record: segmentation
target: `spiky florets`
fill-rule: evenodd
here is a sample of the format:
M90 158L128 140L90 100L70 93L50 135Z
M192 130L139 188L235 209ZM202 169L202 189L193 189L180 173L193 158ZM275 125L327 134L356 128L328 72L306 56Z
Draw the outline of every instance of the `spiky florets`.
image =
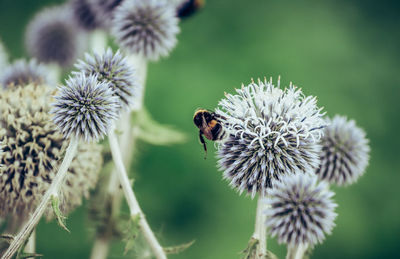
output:
M316 98L311 96L305 97L301 91L292 85L283 91L279 87L279 79L277 88L272 84L272 80L263 82L259 80L258 84L254 83L236 90L238 94L234 95L226 94L226 99L222 99L219 103L220 108L216 108L216 113L227 132L228 136L218 147L219 166L224 172L224 178L230 181L230 185L238 189L242 193L245 189L253 197L258 193L265 195L268 188L272 188L272 180L279 179L286 174L292 174L298 171L306 172L313 171L319 166L319 157L320 147L317 143L321 136L324 123L320 109L316 105Z
M363 175L368 164L370 150L366 136L366 134L361 128L357 127L354 120L349 120L345 117L336 115L332 120L328 118L326 120L328 125L324 131L324 135L321 139L322 150L321 155L321 163L320 167L316 172L320 179L339 185L344 185L351 184L357 181L360 176Z
M38 205L46 191L49 187L68 145L68 141L64 140L62 134L57 131L56 126L51 120L50 109L50 104L53 100L52 96L55 92L55 88L39 85L27 85L29 86L1 90L0 99L0 144L3 148L3 153L0 153L0 199L0 216L4 217L11 214L22 219L28 217ZM59 193L62 198L61 209L67 213L80 204L83 196L87 197L90 189L95 186L102 162L101 145L80 143L77 154L68 170L65 183Z
M267 216L266 226L272 237L278 236L278 243L284 243L291 247L298 246L302 244L312 246L323 241L325 237L325 233L329 235L335 225L334 220L337 215L334 210L338 205L331 199L334 195L333 191L329 191L327 183L323 182L318 183L316 175L304 174L298 174L294 175L289 175L282 177L281 181L274 182L274 187L270 192L266 203L270 206L265 212Z
M104 137L109 131L114 119L118 118L119 99L114 94L108 83L104 82L98 82L97 76L92 75L87 77L82 73L70 78L66 81L66 86L60 87L58 96L55 97L56 100L51 111L54 115L53 119L56 125L66 138L70 137L71 135L86 141L96 141Z
M26 44L28 52L39 61L45 63L55 63L63 67L68 67L74 62L79 54L82 47L82 39L79 31L74 23L71 11L65 7L55 7L45 9L40 12L32 19L27 28L26 35Z
M81 60L75 65L79 72L73 72L76 74L83 72L87 76L96 75L99 82L106 81L113 90L115 95L119 98L121 106L125 108L131 106L135 94L138 87L136 86L133 69L128 65L126 60L118 50L114 55L110 47L109 47L103 55L95 54L93 55L85 54L85 61Z
M176 35L179 33L178 20L174 7L163 0L149 0L145 1L139 0L134 0L130 1L124 1L115 11L112 23L112 31L118 43L124 48L149 60L155 61L164 56L167 56L177 43Z
M75 20L79 27L85 30L90 31L100 27L101 23L94 7L91 2L91 0L69 0L69 4L72 10Z
M3 85L3 87L21 86L26 85L31 83L34 84L49 84L48 73L49 73L43 65L35 61L37 60L31 60L28 62L22 59L16 61L5 69L5 71L1 74L0 79L0 85Z

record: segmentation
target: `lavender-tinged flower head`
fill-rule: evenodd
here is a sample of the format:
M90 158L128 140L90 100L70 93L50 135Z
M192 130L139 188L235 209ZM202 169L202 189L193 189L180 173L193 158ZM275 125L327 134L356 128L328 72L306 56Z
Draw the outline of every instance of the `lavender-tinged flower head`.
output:
M115 11L112 23L112 32L120 46L128 50L149 60L155 61L162 57L167 56L175 46L177 42L176 36L180 30L178 26L178 20L175 9L172 5L163 0L149 0L145 1L139 0L132 0L130 1L124 1Z
M60 87L60 91L59 95L55 97L56 101L53 105L52 113L54 114L54 122L66 138L73 136L89 141L96 141L104 137L110 129L114 119L118 118L119 99L114 94L108 82L98 82L97 76L93 75L87 77L82 73L70 78L66 81L66 86Z
M119 98L122 108L129 108L132 104L133 98L138 89L138 87L135 82L134 71L127 63L126 58L121 54L119 50L114 54L109 47L103 55L96 54L92 55L85 53L85 61L79 60L75 66L79 72L72 72L76 75L82 72L87 76L96 75L99 82L107 82L113 90L115 95Z
M322 148L321 157L321 163L320 167L316 172L320 179L339 185L346 185L351 184L357 181L361 175L363 175L368 164L370 147L369 148L368 142L369 142L363 129L357 127L354 120L349 120L345 117L336 115L333 119L326 118L327 124L328 125L324 130L324 135L321 141Z
M21 86L26 85L31 83L34 84L47 84L52 83L48 76L49 73L44 65L40 64L35 60L33 59L28 62L24 59L20 59L15 61L15 62L6 68L0 77L0 84L4 87Z
M274 188L269 192L269 196L266 202L270 207L265 211L267 218L266 225L268 230L272 237L278 236L278 243L284 243L291 247L302 245L308 245L312 246L323 241L326 234L330 234L335 225L334 220L337 215L334 210L338 205L331 199L335 194L328 189L328 184L324 182L317 183L318 176L307 174L298 174L294 175L286 175L279 181L274 181Z
M238 189L241 194L245 190L253 197L258 193L265 196L267 189L272 188L272 179L279 179L286 174L293 174L298 171L305 172L314 171L319 165L319 157L320 147L318 143L321 136L324 123L321 112L322 108L318 108L316 98L311 96L304 96L301 90L292 85L284 90L280 89L280 83L278 79L278 87L273 86L272 79L268 82L268 80L255 82L236 90L236 95L226 94L226 98L220 101L216 113L227 132L228 137L218 146L219 167L224 171L224 178L228 180L231 186Z
M112 18L114 17L114 12L117 7L122 4L123 0L87 0L90 1L94 11L95 11L99 21L101 21L103 27L109 28L111 25Z
M70 7L72 10L73 16L78 26L82 29L87 31L91 31L100 27L101 25L98 14L96 13L96 9L93 5L91 1L92 0L70 0L69 3Z
M64 6L58 7L48 8L41 11L32 19L27 28L25 40L28 52L40 62L47 63L55 63L63 67L68 67L74 62L81 51L83 44L81 34L74 22L71 11L68 7Z

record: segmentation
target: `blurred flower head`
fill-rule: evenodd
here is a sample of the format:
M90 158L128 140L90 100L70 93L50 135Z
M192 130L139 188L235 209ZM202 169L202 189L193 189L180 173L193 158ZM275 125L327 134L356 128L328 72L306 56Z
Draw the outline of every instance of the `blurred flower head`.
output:
M110 129L114 121L118 116L119 100L110 87L109 83L105 82L98 82L97 76L94 75L86 76L83 72L67 79L65 86L61 86L58 94L55 98L56 100L53 104L53 108L51 111L54 115L53 120L66 139L72 136L88 141L97 141L105 136Z
M83 47L83 44L80 31L74 22L71 10L66 6L57 7L47 8L39 12L30 22L27 28L25 40L28 52L40 62L47 63L55 63L63 67L67 67L73 64Z
M93 5L91 0L69 0L68 4L72 10L73 16L76 22L80 28L84 30L89 31L99 28L101 24L98 14L96 13L96 9Z
M21 60L16 60L13 64L9 65L0 76L0 84L4 87L23 86L29 84L49 84L51 83L48 76L49 72L44 65L40 64L35 60L33 59L28 62L23 59L19 59Z
M57 131L56 126L51 120L50 107L56 89L42 85L31 85L22 87L0 90L0 144L3 150L0 154L0 200L0 216L5 217L11 214L15 217L25 219L34 211L49 187L68 145L68 141L64 140L62 134ZM60 195L62 199L61 208L66 214L81 203L82 197L88 197L90 189L94 187L102 164L101 147L97 144L87 144L83 143L79 146L77 154L68 170L65 184L61 188ZM53 215L49 212L48 216Z
M116 8L120 5L121 5L124 0L87 0L91 2L91 5L95 11L99 21L100 22L102 23L102 26L107 28L111 26L111 21L114 15L113 15Z
M273 237L277 236L279 243L284 243L291 247L302 245L308 245L312 246L323 241L326 234L330 234L335 225L334 220L337 215L334 210L337 206L331 198L335 195L328 188L328 184L324 182L317 183L317 176L306 174L297 174L283 176L281 181L275 181L273 189L269 191L269 196L266 201L269 207L266 211L267 219L266 223L268 231Z
M72 72L76 75L82 72L87 76L93 75L97 76L98 82L107 82L114 92L120 101L120 106L126 108L131 106L134 96L138 89L134 75L134 70L128 65L125 57L121 54L119 50L114 54L109 47L103 55L97 54L92 55L85 53L85 60L79 60L75 66L79 72Z
M175 9L171 4L163 0L149 0L145 1L139 0L132 0L130 1L124 1L115 11L112 23L112 32L115 37L118 44L132 53L142 56L149 60L155 61L162 57L167 56L175 46L177 42L176 36L180 30L178 26L178 20Z
M279 180L283 175L298 172L307 172L314 171L319 165L319 158L320 146L318 142L322 134L322 129L324 125L320 108L318 108L316 98L311 96L304 96L301 90L292 85L284 90L280 89L280 80L276 88L270 80L254 82L237 90L237 95L226 94L226 98L221 100L216 111L229 136L219 145L217 154L219 166L224 172L224 178L230 181L230 185L235 188L241 193L246 190L253 197L258 193L265 195L268 188L272 188L272 180Z
M327 124L328 125L324 130L324 135L321 139L322 150L321 155L321 164L319 168L316 172L320 179L339 185L344 185L351 184L357 181L360 176L363 175L368 164L370 147L369 147L365 132L361 128L357 127L354 120L349 120L345 117L336 115L333 119L326 118Z

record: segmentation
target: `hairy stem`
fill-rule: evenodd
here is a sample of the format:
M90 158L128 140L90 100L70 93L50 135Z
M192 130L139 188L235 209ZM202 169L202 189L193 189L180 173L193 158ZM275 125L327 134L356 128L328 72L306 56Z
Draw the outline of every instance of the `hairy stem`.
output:
M257 247L257 253L256 258L262 258L264 259L267 255L267 232L265 224L266 218L264 210L265 210L266 206L265 207L264 197L260 196L258 199L257 204L256 216L255 225L255 229L254 233L252 237L258 240L259 241L259 245Z
M48 204L52 196L57 196L61 186L63 184L68 171L68 169L76 153L78 145L78 139L72 136L64 158L55 177L54 177L49 188L44 195L41 201L36 209L22 229L13 240L1 259L10 259L14 255L29 236L32 232L38 223L43 214L46 210L48 208Z
M292 247L288 247L288 249L286 259L301 259L303 258L308 246L304 244L299 244L298 246Z
M95 53L100 53L104 52L107 45L107 34L102 30L96 30L91 33L89 41L90 41L90 45L91 51L93 51Z
M108 133L111 150L112 156L116 166L119 179L127 202L130 210L130 214L133 216L139 215L139 226L146 240L150 246L154 253L157 259L165 259L166 257L163 249L157 240L155 236L150 228L140 207L135 196L128 177L123 161L116 135L115 136L114 130Z

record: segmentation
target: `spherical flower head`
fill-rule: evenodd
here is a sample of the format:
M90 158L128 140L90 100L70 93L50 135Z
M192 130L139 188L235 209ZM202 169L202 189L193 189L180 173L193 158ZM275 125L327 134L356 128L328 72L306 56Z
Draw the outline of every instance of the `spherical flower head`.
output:
M48 86L31 84L24 87L5 89L0 89L0 141L3 151L0 155L0 200L0 217L5 217L11 215L16 218L25 219L35 210L54 178L68 145L68 141L63 138L62 134L58 132L55 124L51 121L50 108L56 89ZM94 188L102 165L101 146L95 143L80 143L77 153L68 170L65 183L60 190L61 204L62 211L67 214L81 203L82 197L88 197L90 189ZM48 217L52 214L49 206Z
M349 120L345 117L336 115L333 119L326 118L327 127L324 130L324 135L321 139L322 150L321 153L321 164L319 168L316 172L320 179L341 186L351 184L357 181L361 175L363 175L368 164L370 148L368 144L369 142L363 129L357 127L354 120Z
M71 136L88 141L97 141L102 138L107 134L118 115L119 102L118 97L116 97L108 83L104 82L98 82L97 76L93 75L87 77L82 73L72 77L66 81L66 86L59 87L59 94L55 97L56 101L53 104L52 112L54 116L53 120L66 139Z
M330 234L335 225L334 221L337 215L334 210L337 206L332 199L334 193L328 189L328 184L324 182L318 183L315 175L298 173L300 174L282 176L281 181L274 181L274 188L269 191L269 196L266 202L270 206L265 212L267 217L266 224L268 230L272 237L278 236L278 243L284 243L291 247L302 245L307 245L312 246L323 241L326 234Z
M86 53L85 56L85 61L79 60L75 66L79 72L72 72L76 75L82 72L87 76L96 75L99 82L107 82L114 92L120 101L120 106L124 108L129 108L132 104L133 98L139 87L136 84L136 80L134 76L134 70L128 65L125 57L121 54L119 50L114 54L109 47L103 55L98 54L90 55Z
M149 60L156 61L161 57L167 56L177 43L176 35L179 33L178 20L175 9L172 5L163 0L149 0L145 1L139 0L132 0L130 1L124 1L115 11L112 23L112 32L120 46L131 52L141 56Z
M95 11L99 21L101 21L103 27L109 28L111 25L111 21L114 16L114 12L117 7L124 1L122 0L87 0L90 1L92 6Z
M25 40L28 52L40 62L47 63L55 63L63 67L68 67L74 62L81 51L83 43L80 31L74 22L70 8L64 6L58 7L48 8L41 11L32 19L27 28Z
M90 0L70 0L69 5L72 10L73 16L78 26L82 29L87 31L91 31L100 27L101 23L95 9Z
M306 172L315 170L319 165L319 158L320 146L318 142L321 136L324 123L321 112L322 108L318 108L316 98L311 96L304 96L301 90L292 85L284 90L280 89L280 83L278 79L278 87L274 86L271 81L263 81L254 82L237 90L237 95L226 94L226 98L220 101L216 113L228 134L227 138L219 145L217 154L219 166L224 172L224 178L228 180L231 186L238 189L241 194L245 190L253 197L258 193L265 195L268 188L272 188L272 179L279 179L286 174L293 174L298 171Z
M15 61L15 62L6 68L0 77L0 84L4 87L23 86L29 84L49 84L51 83L48 77L49 72L47 70L44 65L40 64L34 59L28 62L24 59L20 59Z

